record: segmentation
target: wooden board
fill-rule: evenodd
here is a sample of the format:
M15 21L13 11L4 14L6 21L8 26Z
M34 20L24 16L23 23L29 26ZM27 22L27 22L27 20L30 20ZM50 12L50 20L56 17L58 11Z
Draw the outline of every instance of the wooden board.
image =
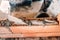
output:
M0 27L1 28L0 33L0 37L3 38L15 38L19 37L17 38L24 37L45 37L56 36L60 36L60 26L56 25L50 25L48 26L17 26L9 27L8 29L5 27ZM2 33L1 31L2 29ZM4 30L3 31L3 29L4 29Z

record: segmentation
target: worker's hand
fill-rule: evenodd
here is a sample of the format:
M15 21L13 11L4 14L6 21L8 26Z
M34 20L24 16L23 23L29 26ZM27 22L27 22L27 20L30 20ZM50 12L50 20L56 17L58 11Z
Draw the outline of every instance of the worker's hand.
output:
M59 26L60 24L60 14L57 15L57 19L59 22Z

